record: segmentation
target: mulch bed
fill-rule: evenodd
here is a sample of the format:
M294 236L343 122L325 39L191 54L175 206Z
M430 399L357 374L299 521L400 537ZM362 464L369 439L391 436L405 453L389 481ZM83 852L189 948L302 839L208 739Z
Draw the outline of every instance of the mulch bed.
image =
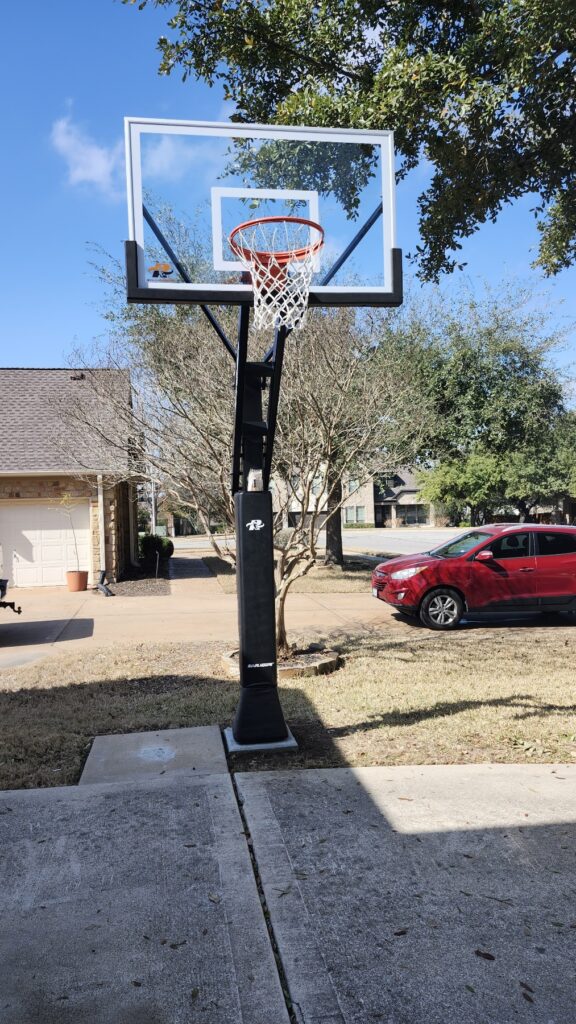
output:
M158 576L156 576L156 567L139 571L134 568L130 577L117 583L109 584L110 588L115 595L124 597L137 596L149 596L153 597L168 596L171 592L169 580L169 566L167 560L160 560L158 568Z
M110 584L110 588L115 595L124 597L137 596L148 596L155 597L166 596L170 594L170 585L168 580L160 577L156 578L145 577L140 579L128 580L113 584Z

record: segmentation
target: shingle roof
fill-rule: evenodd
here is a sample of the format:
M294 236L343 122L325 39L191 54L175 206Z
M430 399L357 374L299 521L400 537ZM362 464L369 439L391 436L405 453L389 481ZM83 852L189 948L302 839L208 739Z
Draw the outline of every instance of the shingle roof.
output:
M113 401L107 402L103 396L110 393L130 405L130 388L128 375L120 370L97 370L0 368L0 473L100 472L126 475L129 463L128 455L120 447L107 442L104 437L119 437L119 431L110 430L114 418ZM108 428L100 431L86 425L82 420Z

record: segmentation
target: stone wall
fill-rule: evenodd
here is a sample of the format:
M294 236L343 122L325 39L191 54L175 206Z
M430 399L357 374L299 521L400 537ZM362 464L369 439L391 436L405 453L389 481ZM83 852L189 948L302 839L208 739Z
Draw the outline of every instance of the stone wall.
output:
M96 496L96 486L86 481L64 476L31 476L29 477L0 477L0 499L53 500L56 504L61 500L64 494L69 494L72 499Z

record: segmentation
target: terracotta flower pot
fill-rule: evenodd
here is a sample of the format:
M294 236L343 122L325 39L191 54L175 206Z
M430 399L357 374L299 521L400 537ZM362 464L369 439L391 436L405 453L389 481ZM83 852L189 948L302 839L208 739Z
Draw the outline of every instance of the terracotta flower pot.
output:
M68 590L71 592L78 592L87 590L88 575L87 571L75 571L67 571L66 574Z

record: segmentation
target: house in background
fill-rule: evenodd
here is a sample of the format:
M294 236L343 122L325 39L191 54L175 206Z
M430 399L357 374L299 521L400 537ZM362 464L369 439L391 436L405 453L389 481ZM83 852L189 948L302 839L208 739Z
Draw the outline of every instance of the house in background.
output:
M108 444L99 430L112 414L101 396L111 389L130 405L130 383L125 373L115 370L90 370L89 377L96 375L103 386L96 391L85 372L68 369L0 369L0 544L3 573L12 586L56 586L66 584L65 571L76 568L76 548L80 569L89 571L89 584L96 584L99 572L105 568L111 581L123 576L137 558L136 486L130 479L129 457L125 447ZM68 423L65 409L81 410L82 416ZM61 499L69 506L72 522Z
M415 474L408 468L403 467L373 478L360 487L358 480L351 477L342 481L345 496L342 508L342 523L347 528L370 526L378 528L408 526L444 526L447 522L442 510L422 502ZM290 504L286 525L293 526L300 520L301 506L295 498ZM321 493L322 479L312 484L308 518L316 500L322 502ZM318 522L322 523L326 515L320 510ZM324 508L323 503L318 508Z
M434 507L423 503L420 498L420 491L413 471L404 466L376 478L359 487L358 482L352 478L345 482L347 496L344 503L342 516L344 525L349 527L369 524L377 528L407 526L444 525L444 521Z

